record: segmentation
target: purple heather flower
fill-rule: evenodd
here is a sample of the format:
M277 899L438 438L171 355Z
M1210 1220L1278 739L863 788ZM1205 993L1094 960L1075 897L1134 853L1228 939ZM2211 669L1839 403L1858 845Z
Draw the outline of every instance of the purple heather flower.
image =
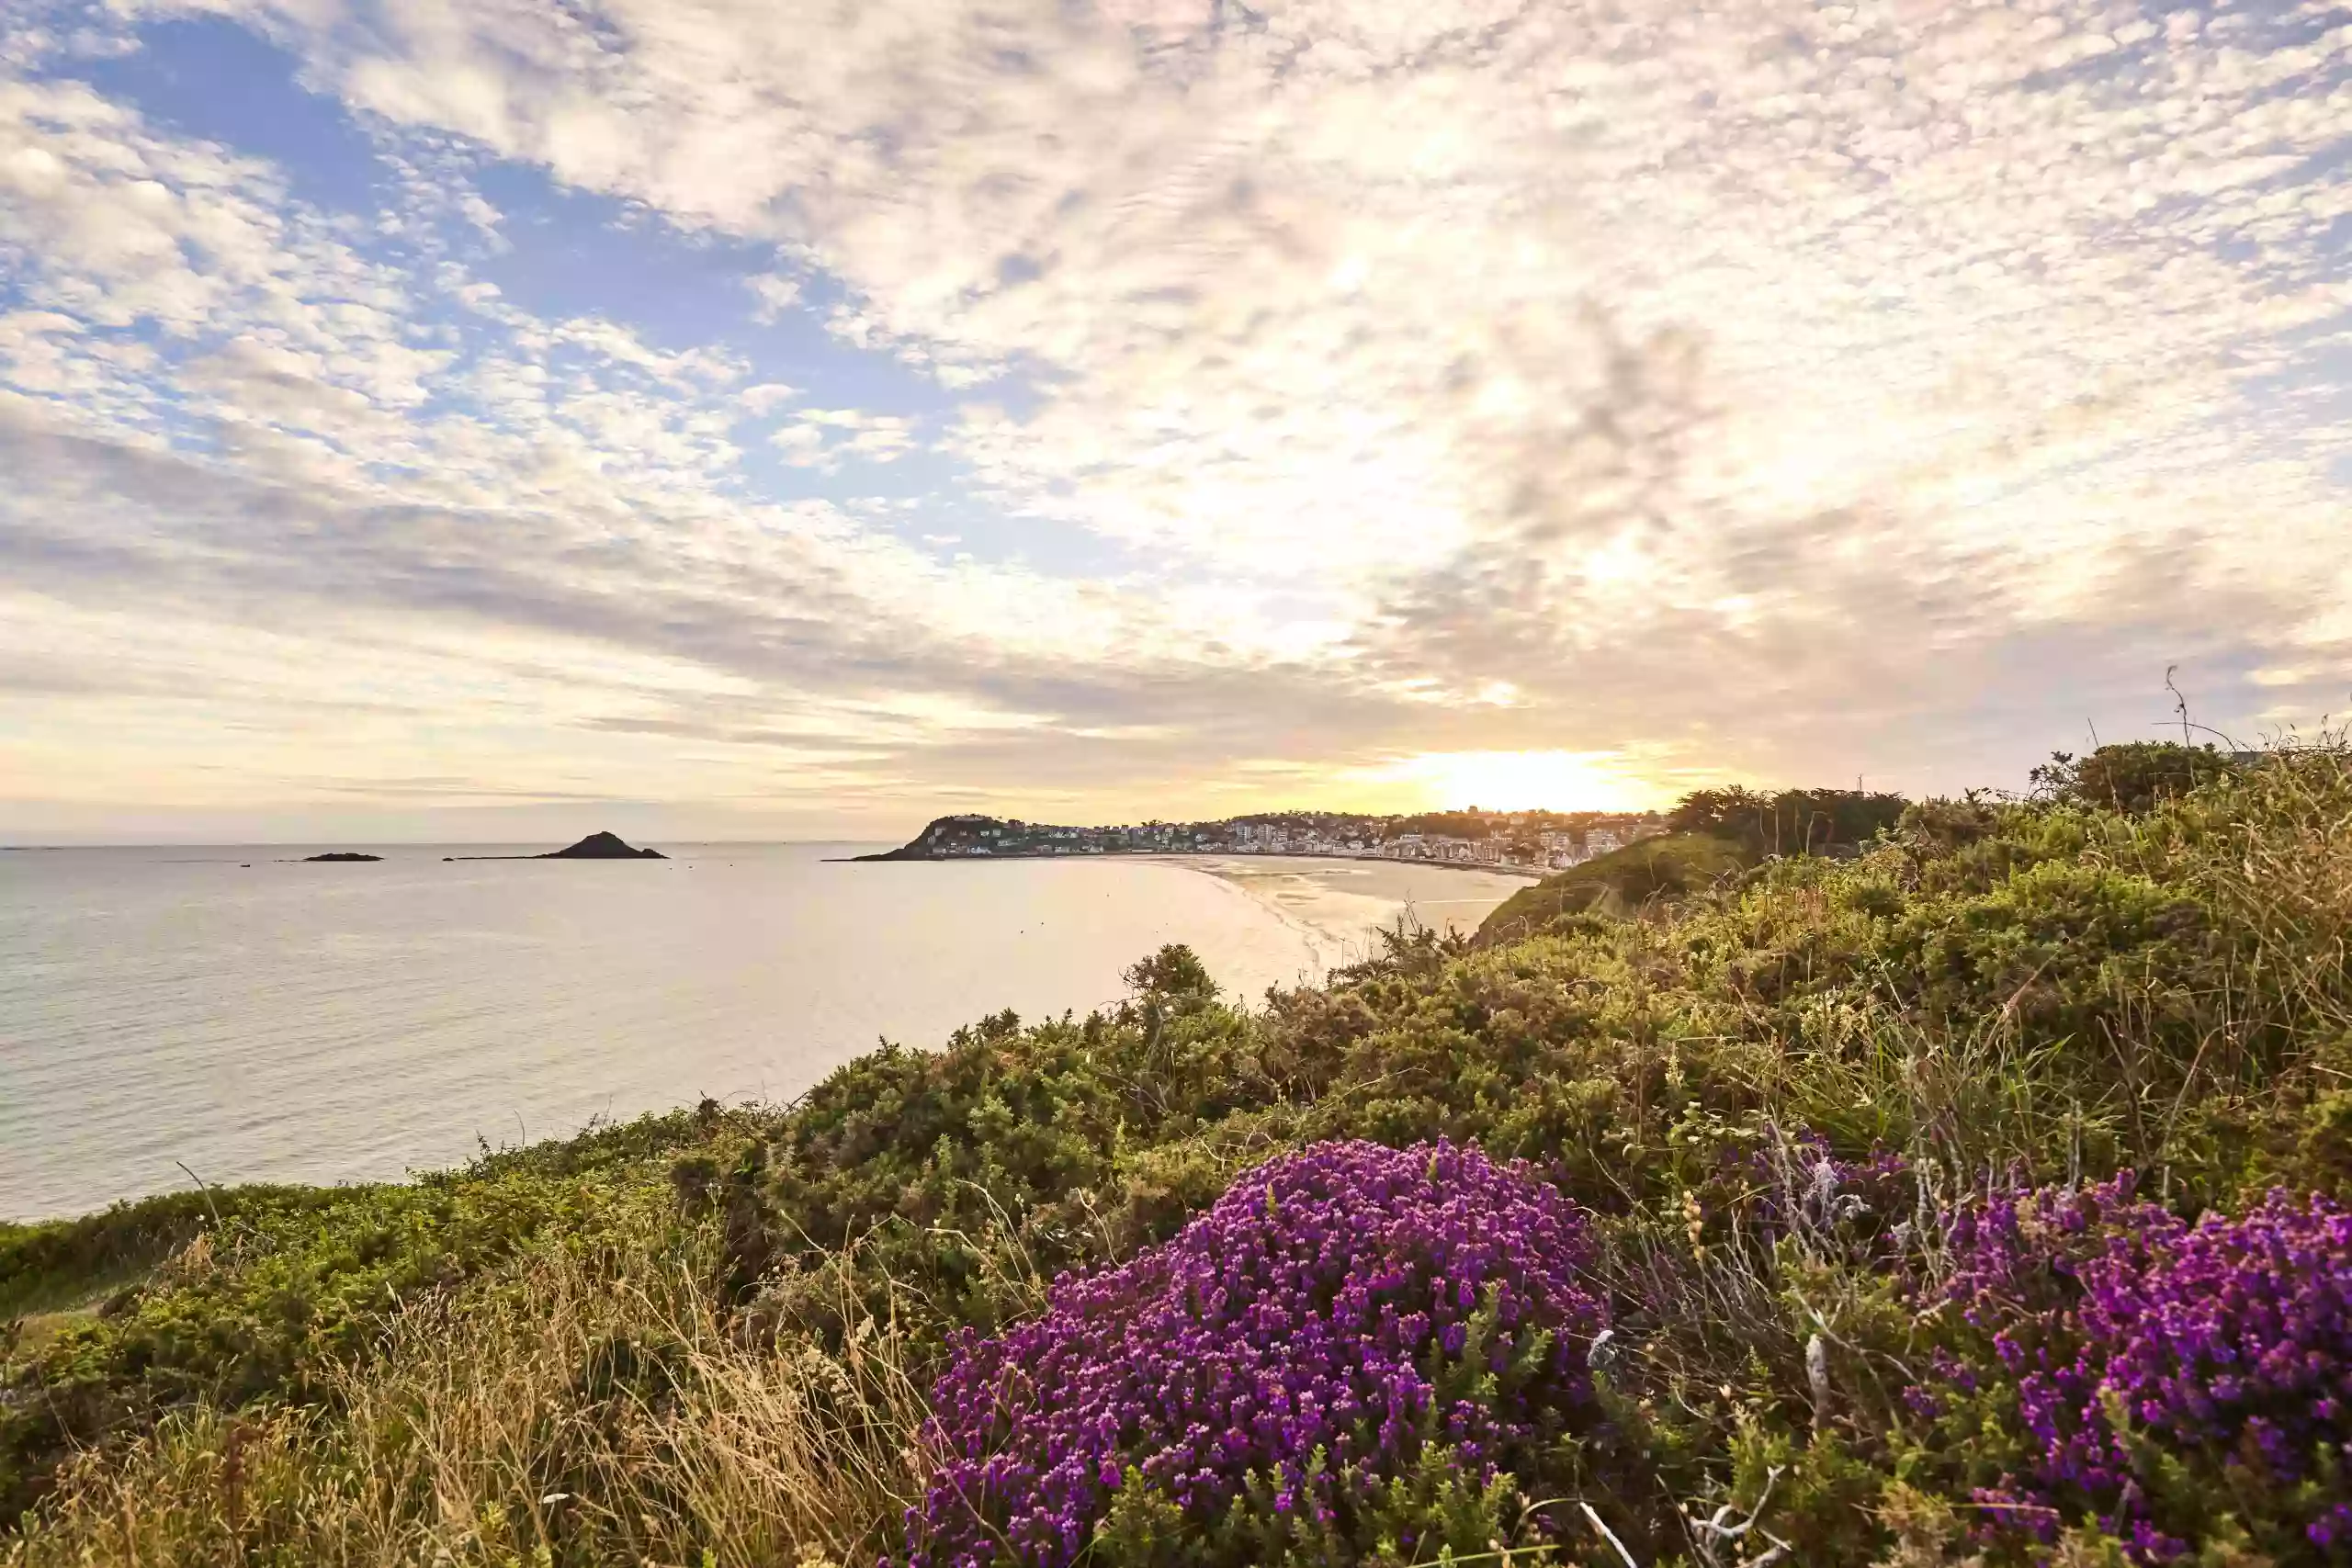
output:
M1590 1421L1595 1411L1586 1347L1606 1325L1605 1308L1577 1280L1591 1250L1581 1213L1526 1168L1442 1142L1399 1151L1367 1143L1324 1143L1252 1171L1173 1239L1117 1268L1057 1280L1046 1314L991 1339L967 1334L936 1390L930 1438L942 1458L923 1508L908 1522L908 1562L918 1568L974 1568L996 1563L1062 1568L1084 1551L1127 1465L1180 1507L1207 1521L1240 1504L1251 1476L1271 1487L1277 1509L1327 1522L1346 1517L1375 1479L1402 1472L1430 1436L1452 1442L1482 1482ZM1472 1318L1491 1313L1488 1348L1477 1368L1460 1368ZM1486 1373L1491 1396L1458 1393Z
M1979 1201L1953 1228L1957 1269L1941 1294L1962 1306L1964 1322L1991 1336L1991 1354L2016 1376L2017 1410L2039 1455L2024 1475L2007 1478L1991 1516L2036 1533L2057 1517L2096 1516L2143 1562L2169 1562L2190 1549L2153 1517L2140 1461L2109 1412L2125 1411L2142 1437L2183 1456L2253 1467L2273 1495L2321 1510L2301 1527L2313 1544L2331 1547L2352 1518L2343 1472L2328 1459L2352 1440L2352 1215L2317 1194L2301 1201L2279 1190L2239 1220L2210 1214L2192 1226L2134 1196L2130 1177L2086 1190L2011 1190ZM1913 1409L1942 1410L1950 1394L1973 1393L1976 1379L1958 1359L1939 1352L1928 1386L1912 1391Z

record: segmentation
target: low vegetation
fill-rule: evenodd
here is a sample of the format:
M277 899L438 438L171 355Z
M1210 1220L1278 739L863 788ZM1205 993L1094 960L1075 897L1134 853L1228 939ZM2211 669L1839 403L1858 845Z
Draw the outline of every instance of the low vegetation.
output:
M1124 1004L1085 1019L983 1019L934 1051L885 1048L779 1111L703 1108L505 1154L408 1184L321 1192L237 1189L0 1232L0 1301L20 1316L0 1373L0 1495L18 1522L0 1551L10 1568L67 1563L1027 1564L1506 1563L1740 1565L2321 1564L2352 1551L2352 755L2333 740L2247 759L2155 746L2052 760L2030 799L1889 804L1836 794L1690 802L1681 832L1535 888L1472 942L1411 931L1327 983L1237 1005L1179 948L1137 964Z
M1643 840L1592 858L1515 893L1488 915L1478 931L1482 941L1491 942L1523 938L1549 929L1559 916L1592 912L1619 916L1637 915L1734 878L1762 860L1737 841L1708 832L1685 830Z
M1898 823L1908 805L1897 795L1855 790L1792 790L1766 794L1737 787L1690 793L1666 817L1664 836L1645 839L1587 861L1513 895L1484 920L1479 935L1487 942L1513 940L1541 931L1561 915L1594 911L1616 915L1640 914L1725 882L1770 859L1794 856L1851 856ZM2059 769L2071 768L2071 759L2057 759Z

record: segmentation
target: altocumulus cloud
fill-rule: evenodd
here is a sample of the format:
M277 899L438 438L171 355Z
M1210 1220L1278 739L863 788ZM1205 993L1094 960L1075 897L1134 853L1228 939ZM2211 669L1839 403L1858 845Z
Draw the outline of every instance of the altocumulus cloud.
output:
M892 3L122 0L12 10L0 63L0 714L21 737L0 795L162 801L345 795L368 768L483 800L593 792L804 816L844 793L900 819L951 787L1112 814L1313 793L1315 776L1423 751L1549 749L1622 757L1649 775L1871 776L1924 789L2008 776L2047 745L2144 727L2177 661L2214 722L2245 729L2312 717L2352 691L2345 439L2352 421L2352 10L2325 6L1595 4ZM372 173L337 180L251 119L211 125L143 96L137 69L233 35L281 100L345 126ZM542 231L583 223L560 268L527 265ZM223 727L274 741L221 754Z

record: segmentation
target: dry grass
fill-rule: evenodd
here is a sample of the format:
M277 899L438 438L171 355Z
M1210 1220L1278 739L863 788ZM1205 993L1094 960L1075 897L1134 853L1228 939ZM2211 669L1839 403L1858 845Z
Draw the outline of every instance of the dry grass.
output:
M85 1453L4 1558L8 1568L61 1568L66 1564L312 1564L348 1568L419 1564L750 1565L869 1562L895 1534L901 1509L921 1494L923 1463L912 1438L923 1409L894 1325L861 1313L843 1280L846 1337L837 1351L795 1337L748 1343L729 1327L705 1283L713 1274L707 1258L661 1255L650 1245L586 1258L558 1248L537 1255L503 1279L399 1314L380 1357L335 1377L324 1405L234 1414L200 1406L172 1418L126 1450Z

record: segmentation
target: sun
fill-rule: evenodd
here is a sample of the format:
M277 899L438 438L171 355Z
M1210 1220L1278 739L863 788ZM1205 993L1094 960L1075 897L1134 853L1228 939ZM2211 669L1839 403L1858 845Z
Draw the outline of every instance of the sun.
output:
M1405 760L1383 772L1393 781L1417 785L1427 806L1448 808L1476 807L1488 810L1629 811L1653 808L1665 801L1668 793L1655 781L1634 772L1622 752L1553 750L1430 752Z

